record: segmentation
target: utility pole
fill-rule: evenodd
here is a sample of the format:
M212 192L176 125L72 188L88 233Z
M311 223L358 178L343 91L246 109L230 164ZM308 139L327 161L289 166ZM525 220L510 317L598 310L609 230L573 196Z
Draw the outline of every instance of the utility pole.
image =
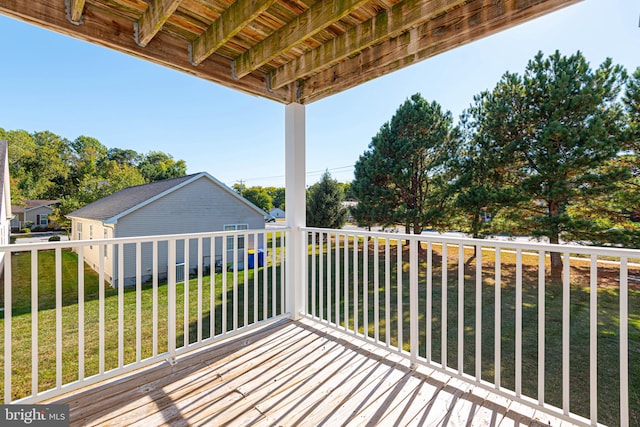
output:
M243 196L243 190L244 184L244 180L240 180L238 181L240 185L240 195Z

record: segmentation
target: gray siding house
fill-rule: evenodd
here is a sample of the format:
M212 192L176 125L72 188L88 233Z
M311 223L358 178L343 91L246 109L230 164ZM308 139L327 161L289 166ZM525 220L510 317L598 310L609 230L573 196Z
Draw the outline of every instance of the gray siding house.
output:
M272 217L277 218L285 218L285 211L279 208L273 208L269 213Z
M207 173L203 172L185 176L127 188L90 204L67 215L72 223L71 240L108 239L126 237L155 236L250 229L264 229L264 212ZM200 260L197 256L197 239L189 240L189 261L184 259L184 241L179 240L176 245L178 256L175 268L183 267L185 272L195 272L199 262L206 267L211 267L210 241L207 237ZM116 287L119 274L117 247L106 245L104 253L105 278ZM123 254L124 264L123 276L125 285L135 284L135 245L125 245ZM151 278L152 266L152 244L144 244L141 250L143 283ZM158 245L159 254L158 273L159 278L166 278L168 269L167 244L161 241ZM100 262L99 245L85 247L84 252L86 262L97 270ZM243 256L243 250L252 249L256 244L249 238L246 249L244 239L238 239L238 258ZM214 260L222 258L222 239L218 238ZM228 261L232 261L232 248L227 247ZM257 246L262 246L259 238Z

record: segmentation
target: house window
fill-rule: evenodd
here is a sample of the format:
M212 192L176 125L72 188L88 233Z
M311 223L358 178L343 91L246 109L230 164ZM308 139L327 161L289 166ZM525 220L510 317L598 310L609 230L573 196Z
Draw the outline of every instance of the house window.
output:
M227 224L229 225L224 225L223 229L224 231L247 230L248 228L248 224ZM234 249L233 242L234 244L234 236L227 236L227 251L233 251ZM244 239L245 235L238 235L237 239L238 243L238 250L242 250L245 246Z
M77 227L77 240L82 240L82 224L81 222L77 222L76 229Z
M48 215L39 215L40 219L39 221L39 225L43 226L47 226L48 224Z

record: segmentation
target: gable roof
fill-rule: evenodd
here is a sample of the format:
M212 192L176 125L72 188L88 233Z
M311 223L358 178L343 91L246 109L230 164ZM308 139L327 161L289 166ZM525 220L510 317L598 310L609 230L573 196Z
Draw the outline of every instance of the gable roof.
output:
M184 176L126 188L96 201L66 215L69 218L81 218L101 221L105 223L116 224L118 219L147 205L158 199L179 189L203 177L207 178L219 187L261 215L265 215L263 211L206 172L198 173Z
M21 212L25 212L36 208L43 207L49 207L60 202L57 200L23 200L24 205L13 205L12 210L16 213Z

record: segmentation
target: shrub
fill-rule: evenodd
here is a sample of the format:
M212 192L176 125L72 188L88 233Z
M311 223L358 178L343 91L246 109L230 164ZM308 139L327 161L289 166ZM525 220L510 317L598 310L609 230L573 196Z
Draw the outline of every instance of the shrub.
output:
M27 234L31 232L32 231L28 228L23 228L19 231L22 233L27 233Z
M49 237L48 241L52 242L55 241L60 241L61 239L62 238L58 235L54 235L54 236Z

